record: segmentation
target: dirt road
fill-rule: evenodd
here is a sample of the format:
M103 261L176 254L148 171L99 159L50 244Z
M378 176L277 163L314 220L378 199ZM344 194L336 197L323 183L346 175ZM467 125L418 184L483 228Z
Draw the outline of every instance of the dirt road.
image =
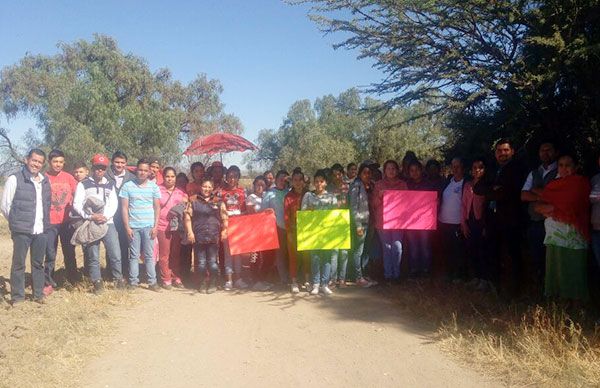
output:
M85 368L82 387L197 387L236 386L335 387L367 386L372 387L482 387L499 385L449 360L427 339L430 334L427 328L411 322L399 314L391 301L382 297L379 291L348 288L330 297L311 297L304 293L296 298L287 293L219 293L206 295L185 291L164 291L158 294L143 290L136 291L141 302L120 318L119 330L111 336L109 350Z

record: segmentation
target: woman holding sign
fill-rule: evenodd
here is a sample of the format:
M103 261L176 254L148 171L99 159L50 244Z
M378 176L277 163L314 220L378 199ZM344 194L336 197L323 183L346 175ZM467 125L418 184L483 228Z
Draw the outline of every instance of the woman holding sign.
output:
M220 240L225 240L227 236L228 217L226 208L224 203L213 196L213 191L214 187L210 178L206 177L201 180L200 190L196 199L190 202L186 210L184 217L185 228L188 240L194 245L194 253L197 259L198 271L200 278L200 285L198 289L200 292L213 293L216 291L216 287L218 275L218 270L217 259ZM207 284L206 280L207 264L210 272L210 283Z
M387 282L398 281L400 277L400 265L402 254L402 231L398 230L385 230L383 227L383 195L385 190L408 190L407 184L400 178L400 169L398 163L393 160L388 160L383 164L384 178L375 184L371 205L374 212L375 229L377 230L383 249L384 277Z
M337 200L335 196L326 191L327 183L327 173L323 170L318 170L315 174L313 182L315 187L314 192L307 192L302 199L301 210L325 210L337 208ZM320 292L327 296L333 293L328 286L331 268L331 251L325 250L311 252L311 260L313 287L311 291L311 295L316 295Z

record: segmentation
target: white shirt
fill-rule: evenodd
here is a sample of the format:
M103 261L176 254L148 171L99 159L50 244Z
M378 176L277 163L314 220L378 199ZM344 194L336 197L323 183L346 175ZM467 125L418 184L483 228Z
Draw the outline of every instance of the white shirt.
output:
M126 172L124 169L121 174L118 175L114 174L115 182L115 185L117 189L120 189L123 183L124 178L126 174ZM114 171L112 172L114 173Z
M34 225L32 233L35 234L40 234L44 232L44 230L42 188L42 183L45 178L43 174L38 173L39 181L32 179L36 193L36 207ZM0 207L3 215L8 220L17 186L17 179L15 175L11 175L6 181Z
M262 198L257 195L253 193L247 197L246 202L246 207L253 207L255 211L255 212L259 212L261 210L262 202Z
M551 172L552 171L557 169L557 162L554 162L548 166L546 169L543 165L543 164L538 167L538 171L542 172L542 177L545 178L547 174ZM533 187L533 172L530 172L528 175L526 180L522 188L522 191L530 191Z
M443 192L443 199L439 216L439 221L446 224L453 224L455 225L460 224L461 220L462 190L464 178L457 182L453 177L450 182Z
M93 180L93 178L89 177L77 184L77 186L73 201L73 211L86 220L92 217L83 210L87 198L91 197L95 197L105 202L103 214L107 220L107 224L113 224L113 219L118 207L118 198L116 193L116 189L111 190L107 199L103 198L104 190L100 189L97 193L95 188L86 190L83 184L84 181L89 180ZM109 181L104 176L99 184L105 184Z

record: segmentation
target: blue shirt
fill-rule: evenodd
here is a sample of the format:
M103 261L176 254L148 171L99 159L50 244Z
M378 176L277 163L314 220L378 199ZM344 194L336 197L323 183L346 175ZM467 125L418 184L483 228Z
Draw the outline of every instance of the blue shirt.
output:
M160 199L160 192L159 188L154 182L146 181L145 185L141 186L137 184L137 179L124 183L119 193L119 198L127 198L129 202L128 212L129 216L129 228L141 228L154 227L155 220L154 207L154 199Z
M276 188L271 188L273 189L268 190L264 196L262 202L261 209L264 210L269 208L274 210L276 217L276 223L279 228L285 229L284 199L289 190L287 189L280 190Z

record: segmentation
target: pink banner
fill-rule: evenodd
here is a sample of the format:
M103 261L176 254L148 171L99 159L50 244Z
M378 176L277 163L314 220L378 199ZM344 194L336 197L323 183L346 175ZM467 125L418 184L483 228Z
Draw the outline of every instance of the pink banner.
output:
M228 236L230 251L232 255L278 249L279 245L275 215L271 209L263 212L247 215L235 216L229 217L228 230Z
M388 230L392 229L415 230L435 230L437 227L437 192L431 191L385 190L383 196L383 229Z

